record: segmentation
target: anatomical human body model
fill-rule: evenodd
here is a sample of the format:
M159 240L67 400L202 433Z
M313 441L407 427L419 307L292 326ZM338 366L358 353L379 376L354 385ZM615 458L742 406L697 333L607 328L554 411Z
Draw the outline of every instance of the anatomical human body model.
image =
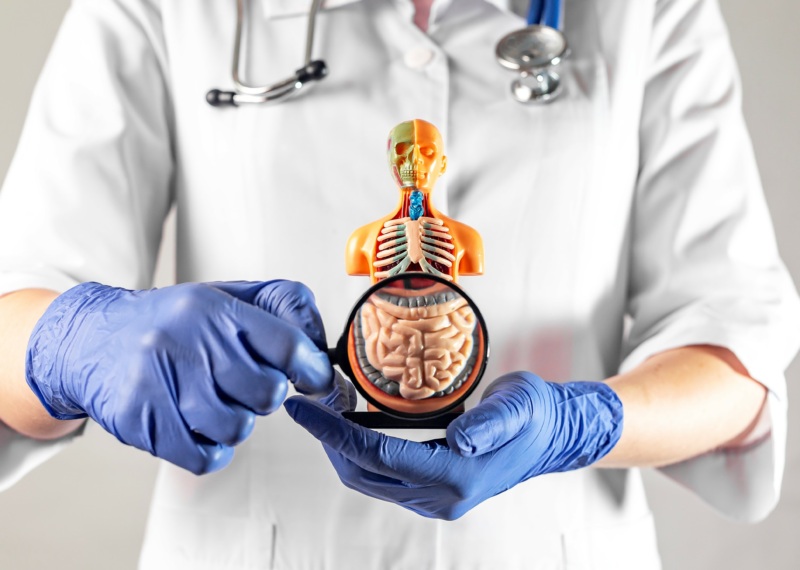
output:
M391 170L400 193L400 202L391 214L360 228L352 234L347 244L346 267L349 274L370 276L373 284L353 309L346 329L334 353L336 360L370 404L370 409L379 409L397 418L420 420L443 417L445 413L458 407L475 387L483 371L488 353L486 329L477 307L456 284L459 276L481 274L483 270L483 247L480 235L470 227L444 216L432 205L431 194L435 183L447 167L441 134L433 125L420 119L399 124L390 132L387 151ZM350 417L356 421L374 421L376 414L353 412Z
M381 279L405 272L425 272L456 283L459 275L477 275L483 273L483 247L481 237L473 228L444 216L432 205L431 194L438 177L447 170L441 135L436 127L425 121L417 119L399 124L390 132L387 151L391 170L400 192L400 202L391 214L356 230L349 239L346 252L346 270L350 275L369 275L374 283Z

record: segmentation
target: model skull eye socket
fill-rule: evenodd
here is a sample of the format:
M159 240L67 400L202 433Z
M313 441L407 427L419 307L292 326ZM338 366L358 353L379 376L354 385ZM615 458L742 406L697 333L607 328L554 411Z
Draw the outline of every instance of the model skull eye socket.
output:
M398 158L405 158L408 153L412 147L411 143L405 142L400 142L395 145L395 153Z
M335 360L370 404L394 416L409 418L424 418L440 415L460 405L475 387L483 372L488 355L488 339L484 322L477 308L461 289L444 279L420 273L404 273L381 281L369 289L355 305L335 352Z

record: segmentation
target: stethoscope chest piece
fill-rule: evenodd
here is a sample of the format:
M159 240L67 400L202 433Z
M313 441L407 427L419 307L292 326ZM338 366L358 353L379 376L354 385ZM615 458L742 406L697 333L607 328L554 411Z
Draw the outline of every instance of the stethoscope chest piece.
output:
M561 81L559 76L554 70L568 54L568 46L565 35L557 29L544 25L531 25L525 28L508 34L499 41L496 47L496 58L503 67L520 73L520 77L512 83L512 93L517 101L524 103L546 103L556 98L561 93Z

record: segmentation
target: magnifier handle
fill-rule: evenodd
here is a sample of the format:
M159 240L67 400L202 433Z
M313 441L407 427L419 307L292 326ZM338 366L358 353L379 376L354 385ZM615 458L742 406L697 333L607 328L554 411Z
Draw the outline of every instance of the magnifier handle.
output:
M334 347L332 348L328 348L327 350L327 354L331 364L334 365L338 365L337 349L338 348Z
M341 371L348 377L353 378L353 370L348 358L347 341L349 336L347 327L339 340L336 347L328 348L327 352L331 365L338 366Z

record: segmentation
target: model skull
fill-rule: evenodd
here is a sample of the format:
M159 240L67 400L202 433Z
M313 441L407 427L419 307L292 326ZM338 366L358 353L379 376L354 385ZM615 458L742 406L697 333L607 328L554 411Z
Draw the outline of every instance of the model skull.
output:
M401 187L413 187L425 192L430 192L439 176L446 171L446 157L443 153L443 143L441 135L436 127L425 121L417 119L398 124L390 133L387 144L387 153L394 178Z

